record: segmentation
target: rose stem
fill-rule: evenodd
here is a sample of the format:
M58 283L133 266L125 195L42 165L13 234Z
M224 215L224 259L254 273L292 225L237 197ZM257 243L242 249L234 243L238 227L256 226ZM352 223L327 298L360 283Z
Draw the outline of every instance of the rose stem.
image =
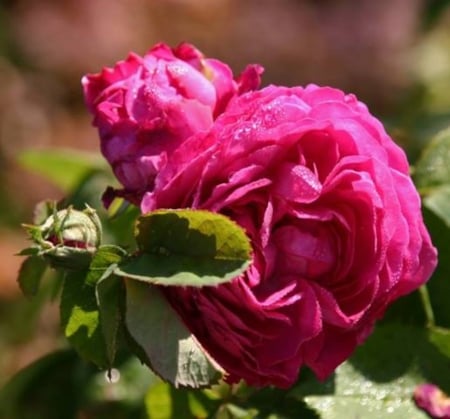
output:
M427 326L430 327L434 327L435 325L435 320L433 310L431 304L429 293L427 288L426 285L422 285L419 289L419 291L427 322Z

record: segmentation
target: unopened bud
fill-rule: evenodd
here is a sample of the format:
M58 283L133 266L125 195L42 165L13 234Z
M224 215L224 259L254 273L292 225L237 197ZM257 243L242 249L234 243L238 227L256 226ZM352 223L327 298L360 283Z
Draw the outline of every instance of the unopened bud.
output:
M40 254L46 258L52 266L56 268L77 269L83 269L89 266L93 254L97 249L101 242L101 234L102 232L100 219L93 208L87 207L84 211L75 210L69 206L69 208L61 210L48 217L42 225L29 225L25 226Z

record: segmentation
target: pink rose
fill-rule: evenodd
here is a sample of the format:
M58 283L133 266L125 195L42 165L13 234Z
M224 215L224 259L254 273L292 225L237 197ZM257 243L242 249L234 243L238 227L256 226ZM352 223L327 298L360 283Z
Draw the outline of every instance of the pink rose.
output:
M244 227L252 242L254 258L250 269L231 283L212 288L165 288L164 293L185 323L207 351L227 371L229 383L243 378L251 385L288 387L296 381L301 365L308 366L323 380L365 340L390 303L420 286L429 278L436 264L436 254L422 220L419 197L408 173L408 164L404 153L388 136L381 125L355 97L335 89L311 85L305 88L270 87L237 97L217 120L208 134L193 136L175 151L167 165L156 178L154 190L145 194L141 206L143 213L159 208L191 207L213 210L227 215Z
M437 387L433 384L426 383L420 385L415 389L413 397L417 406L428 413L433 418L450 419L450 398Z
M172 153L179 145L194 133L207 131L211 126L215 118L223 112L231 98L244 92L258 87L262 70L261 66L249 66L236 82L229 67L218 60L204 58L202 53L189 44L182 44L173 50L164 44L158 44L142 57L132 52L125 61L120 61L112 68L104 68L102 72L84 76L82 81L86 103L94 118L93 124L98 127L101 140L101 150L112 167L117 178L125 188L120 194L133 202L138 203L144 191L152 188L155 175L166 163L168 154Z

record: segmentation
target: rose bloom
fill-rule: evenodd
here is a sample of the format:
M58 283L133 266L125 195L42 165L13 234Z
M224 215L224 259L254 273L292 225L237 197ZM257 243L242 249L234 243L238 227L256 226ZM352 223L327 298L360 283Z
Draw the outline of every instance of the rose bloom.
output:
M102 72L85 76L82 80L86 104L94 117L93 124L99 129L102 153L111 165L115 175L124 187L123 191L115 193L137 203L143 192L151 188L156 174L166 163L168 153L172 152L186 139L194 133L207 131L211 126L215 118L223 112L232 97L259 86L262 67L255 65L249 66L236 81L229 67L216 59L206 59L201 52L191 45L185 43L172 50L166 44L158 44L142 57L132 52L125 61L120 61L112 68L104 68Z
M415 390L413 397L417 406L428 413L433 418L450 419L450 398L435 385L430 383L420 384Z
M324 379L366 339L389 304L416 289L429 278L436 265L436 254L422 220L419 197L408 173L408 164L404 153L388 136L381 125L353 95L344 95L340 90L310 85L305 88L269 87L237 97L216 121L209 133L193 136L174 152L166 166L156 177L154 190L146 193L141 204L142 213L159 208L195 208L212 210L229 216L246 230L253 246L253 264L246 272L229 283L214 287L167 287L161 289L182 319L204 348L227 372L226 380L231 383L244 379L249 385L289 387L295 382L302 364L310 367L320 379Z

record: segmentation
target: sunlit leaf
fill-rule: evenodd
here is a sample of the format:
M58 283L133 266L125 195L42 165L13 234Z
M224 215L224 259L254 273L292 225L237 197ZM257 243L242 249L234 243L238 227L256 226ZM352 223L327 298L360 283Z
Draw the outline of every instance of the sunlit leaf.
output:
M251 408L248 409L237 405L232 403L228 403L221 405L215 416L218 419L254 419L258 417L258 410ZM278 415L270 415L271 419L278 419Z
M423 200L424 204L428 209L432 211L445 222L445 223L450 229L450 178L449 180L449 184L445 186L433 188L430 192Z
M73 271L68 272L64 280L63 293L62 291L60 310L61 318L64 334L76 351L85 359L103 368L109 367L109 360L105 343L100 323L100 317L95 294L95 287L85 283L87 271Z
M204 419L212 417L212 413L216 411L218 406L218 402L212 400L206 396L204 391L196 390L192 390L181 388L176 389L171 384L164 382L160 382L149 389L145 397L146 412L149 419L170 419L174 418L197 419Z
M195 259L187 257L170 255L166 256L160 255L143 254L128 260L114 272L118 275L154 284L165 285L188 286L200 286L217 285L231 280L236 277L244 271L248 265L248 262L221 260Z
M437 351L427 340L426 331L420 328L399 324L388 324L379 327L366 343L359 347L354 356L338 368L335 374L322 384L318 383L311 385L311 381L302 382L301 376L297 386L290 394L303 398L308 404L319 412L324 419L378 418L419 419L426 419L427 415L417 409L411 398L417 385L424 382L432 382L447 390L450 386L450 360Z
M125 250L118 246L112 245L104 245L99 247L93 258L89 267L89 272L86 278L86 283L91 285L95 285L101 278L105 272L109 267L118 263L124 258L127 254Z
M125 212L130 205L130 203L125 200L126 199L120 197L116 197L111 203L108 207L107 211L110 218L113 218L118 216Z
M112 366L116 352L118 335L121 322L121 313L120 306L122 302L122 296L124 292L120 278L112 273L116 265L127 254L124 250L118 246L110 245L104 245L99 248L94 257L89 268L89 272L85 279L86 285L95 285L95 292L97 304L99 310L100 322L105 343L110 366Z
M450 183L450 128L440 132L431 142L426 148L415 167L414 176L417 185L419 189L430 188Z
M227 217L220 214L202 210L186 210L158 210L139 217L136 227L136 238L140 251L149 253L160 252L164 253L183 254L202 257L209 256L224 259L249 259L251 248L244 230Z
M18 160L22 166L44 177L58 186L65 192L71 191L81 180L89 172L95 170L102 170L107 166L98 154L82 152L76 150L64 149L35 149L25 151L19 155Z
M184 324L156 286L136 281L126 280L126 298L125 325L130 336L139 349L138 354L143 362L150 366L154 372L177 387L191 387L196 388L208 386L217 381L221 374L220 368L209 359Z
M154 419L170 419L177 416L173 415L172 401L170 389L169 385L165 383L161 382L151 387L145 396L145 400L146 412L149 418ZM185 417L187 416L187 412L185 410Z
M251 256L251 249L249 240L242 228L223 215L205 211L181 210L160 210L140 217L137 224L136 238L140 252L134 257L124 261L116 272L117 274L155 284L170 285L196 286L215 285L229 281L245 271L249 265Z
M395 419L427 419L428 416L417 409L411 399L414 388L414 382L406 380L401 383L389 385L379 385L363 378L348 362L339 368L336 374L337 378L338 393L333 395L310 395L305 397L306 403L318 411L322 419L357 419L361 418L368 419L390 418Z

